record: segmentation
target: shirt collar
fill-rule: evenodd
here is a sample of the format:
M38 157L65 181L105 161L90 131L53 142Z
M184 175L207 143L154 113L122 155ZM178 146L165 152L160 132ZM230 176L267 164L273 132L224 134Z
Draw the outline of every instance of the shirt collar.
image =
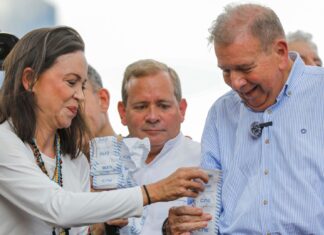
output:
M180 131L179 134L174 138L167 141L164 145L160 153L159 152L159 156L161 154L163 154L169 150L174 147L174 144L175 146L177 142L180 141L180 140L183 135Z
M276 99L276 103L271 107L278 105L283 98L284 97L290 97L292 93L292 91L304 70L305 65L298 53L292 51L288 53L289 58L293 61L293 64L291 70L285 83L282 89Z
M180 131L179 134L174 138L167 141L164 145L162 149L158 155L156 155L152 162L146 165L150 165L155 163L158 159L169 151L182 139L183 135Z
M294 88L301 76L304 71L305 65L299 54L295 52L289 52L289 56L292 61L294 62L293 64L287 80L281 92L278 97L279 98L283 94L290 97L291 91Z

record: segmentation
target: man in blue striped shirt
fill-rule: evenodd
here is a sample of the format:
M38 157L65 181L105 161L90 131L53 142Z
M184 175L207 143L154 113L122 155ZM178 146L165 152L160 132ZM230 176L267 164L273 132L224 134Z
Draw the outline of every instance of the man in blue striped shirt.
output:
M223 174L221 201L221 211L219 215L219 234L324 234L324 73L324 69L319 67L306 66L298 54L288 52L284 30L276 14L270 8L254 4L243 4L239 5L229 5L213 24L210 30L211 34L210 39L214 46L219 68L223 71L224 81L233 89L214 103L208 114L202 139L202 158L201 167L222 170ZM199 208L179 207L170 210L167 225L170 234L179 234L205 227L210 217Z

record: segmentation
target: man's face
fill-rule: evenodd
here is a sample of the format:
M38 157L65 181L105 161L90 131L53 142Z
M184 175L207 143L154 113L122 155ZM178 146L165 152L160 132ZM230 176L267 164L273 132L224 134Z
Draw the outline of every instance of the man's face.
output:
M178 102L174 94L174 88L168 73L164 72L158 72L156 74L138 78L132 78L128 87L128 98L126 106L120 102L118 107L121 118L122 124L127 125L130 135L131 136L141 138L147 137L150 139L151 147L154 148L161 149L168 140L177 136L180 130L180 126L184 119L186 107L186 101L182 100Z
M95 90L90 80L87 83L86 88L84 91L85 100L84 104L85 114L86 121L91 133L91 138L98 136L105 123L104 122L104 117L106 114L106 110L103 110L101 102L102 102L99 95L100 89L99 90Z
M322 62L317 53L315 49L311 47L308 43L300 41L295 41L297 42L292 42L288 44L289 51L294 51L298 52L306 65L321 66L322 66Z
M259 40L249 35L242 35L237 37L233 43L228 45L219 45L215 44L215 51L218 61L218 65L222 70L225 83L238 93L238 94L246 105L255 111L263 111L276 102L276 99L282 88L288 75L285 72L288 64L287 47L286 43L283 41L276 42L265 52L261 49Z

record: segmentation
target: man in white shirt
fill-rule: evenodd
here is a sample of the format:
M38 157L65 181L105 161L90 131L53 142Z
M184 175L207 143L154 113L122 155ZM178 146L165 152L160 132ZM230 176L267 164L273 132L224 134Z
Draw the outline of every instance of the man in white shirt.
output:
M200 144L183 135L180 130L181 124L184 120L187 106L186 100L182 98L180 81L178 75L173 69L162 63L154 60L147 59L137 61L131 64L126 68L122 85L122 100L118 104L118 109L121 119L122 124L127 126L131 137L143 138L148 137L151 145L151 149L146 160L146 165L136 173L135 178L139 185L146 184L164 178L174 172L177 168L187 166L198 166L200 162ZM120 232L123 234L133 234L150 235L161 234L161 229L163 222L167 216L169 207L184 205L188 202L186 198L182 198L171 202L162 202L147 206L146 210L142 218L137 220L130 220L129 225Z
M84 100L85 110L85 116L87 124L89 128L90 133L89 140L96 137L111 136L116 136L116 135L110 121L108 113L108 109L110 104L110 95L109 90L103 87L102 79L100 75L92 65L88 65L88 78L85 90L84 89L85 102ZM91 226L91 234L98 235L103 235L109 232L104 230L107 225L103 224L95 224ZM88 139L85 144L83 151L89 160L90 157ZM123 223L116 223L119 225L124 225L128 222L127 221ZM113 222L117 222L121 220L116 220ZM108 222L112 224L112 221Z

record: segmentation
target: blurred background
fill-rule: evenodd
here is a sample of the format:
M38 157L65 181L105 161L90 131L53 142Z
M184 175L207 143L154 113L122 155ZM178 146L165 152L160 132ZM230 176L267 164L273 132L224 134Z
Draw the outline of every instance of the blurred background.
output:
M201 1L193 0L120 0L116 1L88 0L0 0L0 30L4 32L13 33L19 38L32 29L45 26L66 25L73 27L80 33L86 44L86 55L89 63L93 65L101 75L105 86L110 91L111 99L109 114L114 130L123 135L127 135L127 129L121 124L117 110L117 103L121 98L121 83L125 67L136 60L150 58L158 60L167 64L175 69L181 78L183 95L187 99L188 105L186 119L182 126L183 133L200 142L201 136L206 116L209 108L216 99L229 90L223 81L221 72L217 66L217 61L212 48L207 42L208 30L212 22L223 9L225 5L232 2L227 0L205 0ZM253 1L271 7L279 16L286 32L301 30L311 33L314 41L318 46L320 58L324 57L324 31L319 23L324 21L324 16L318 0L299 1L265 0Z

